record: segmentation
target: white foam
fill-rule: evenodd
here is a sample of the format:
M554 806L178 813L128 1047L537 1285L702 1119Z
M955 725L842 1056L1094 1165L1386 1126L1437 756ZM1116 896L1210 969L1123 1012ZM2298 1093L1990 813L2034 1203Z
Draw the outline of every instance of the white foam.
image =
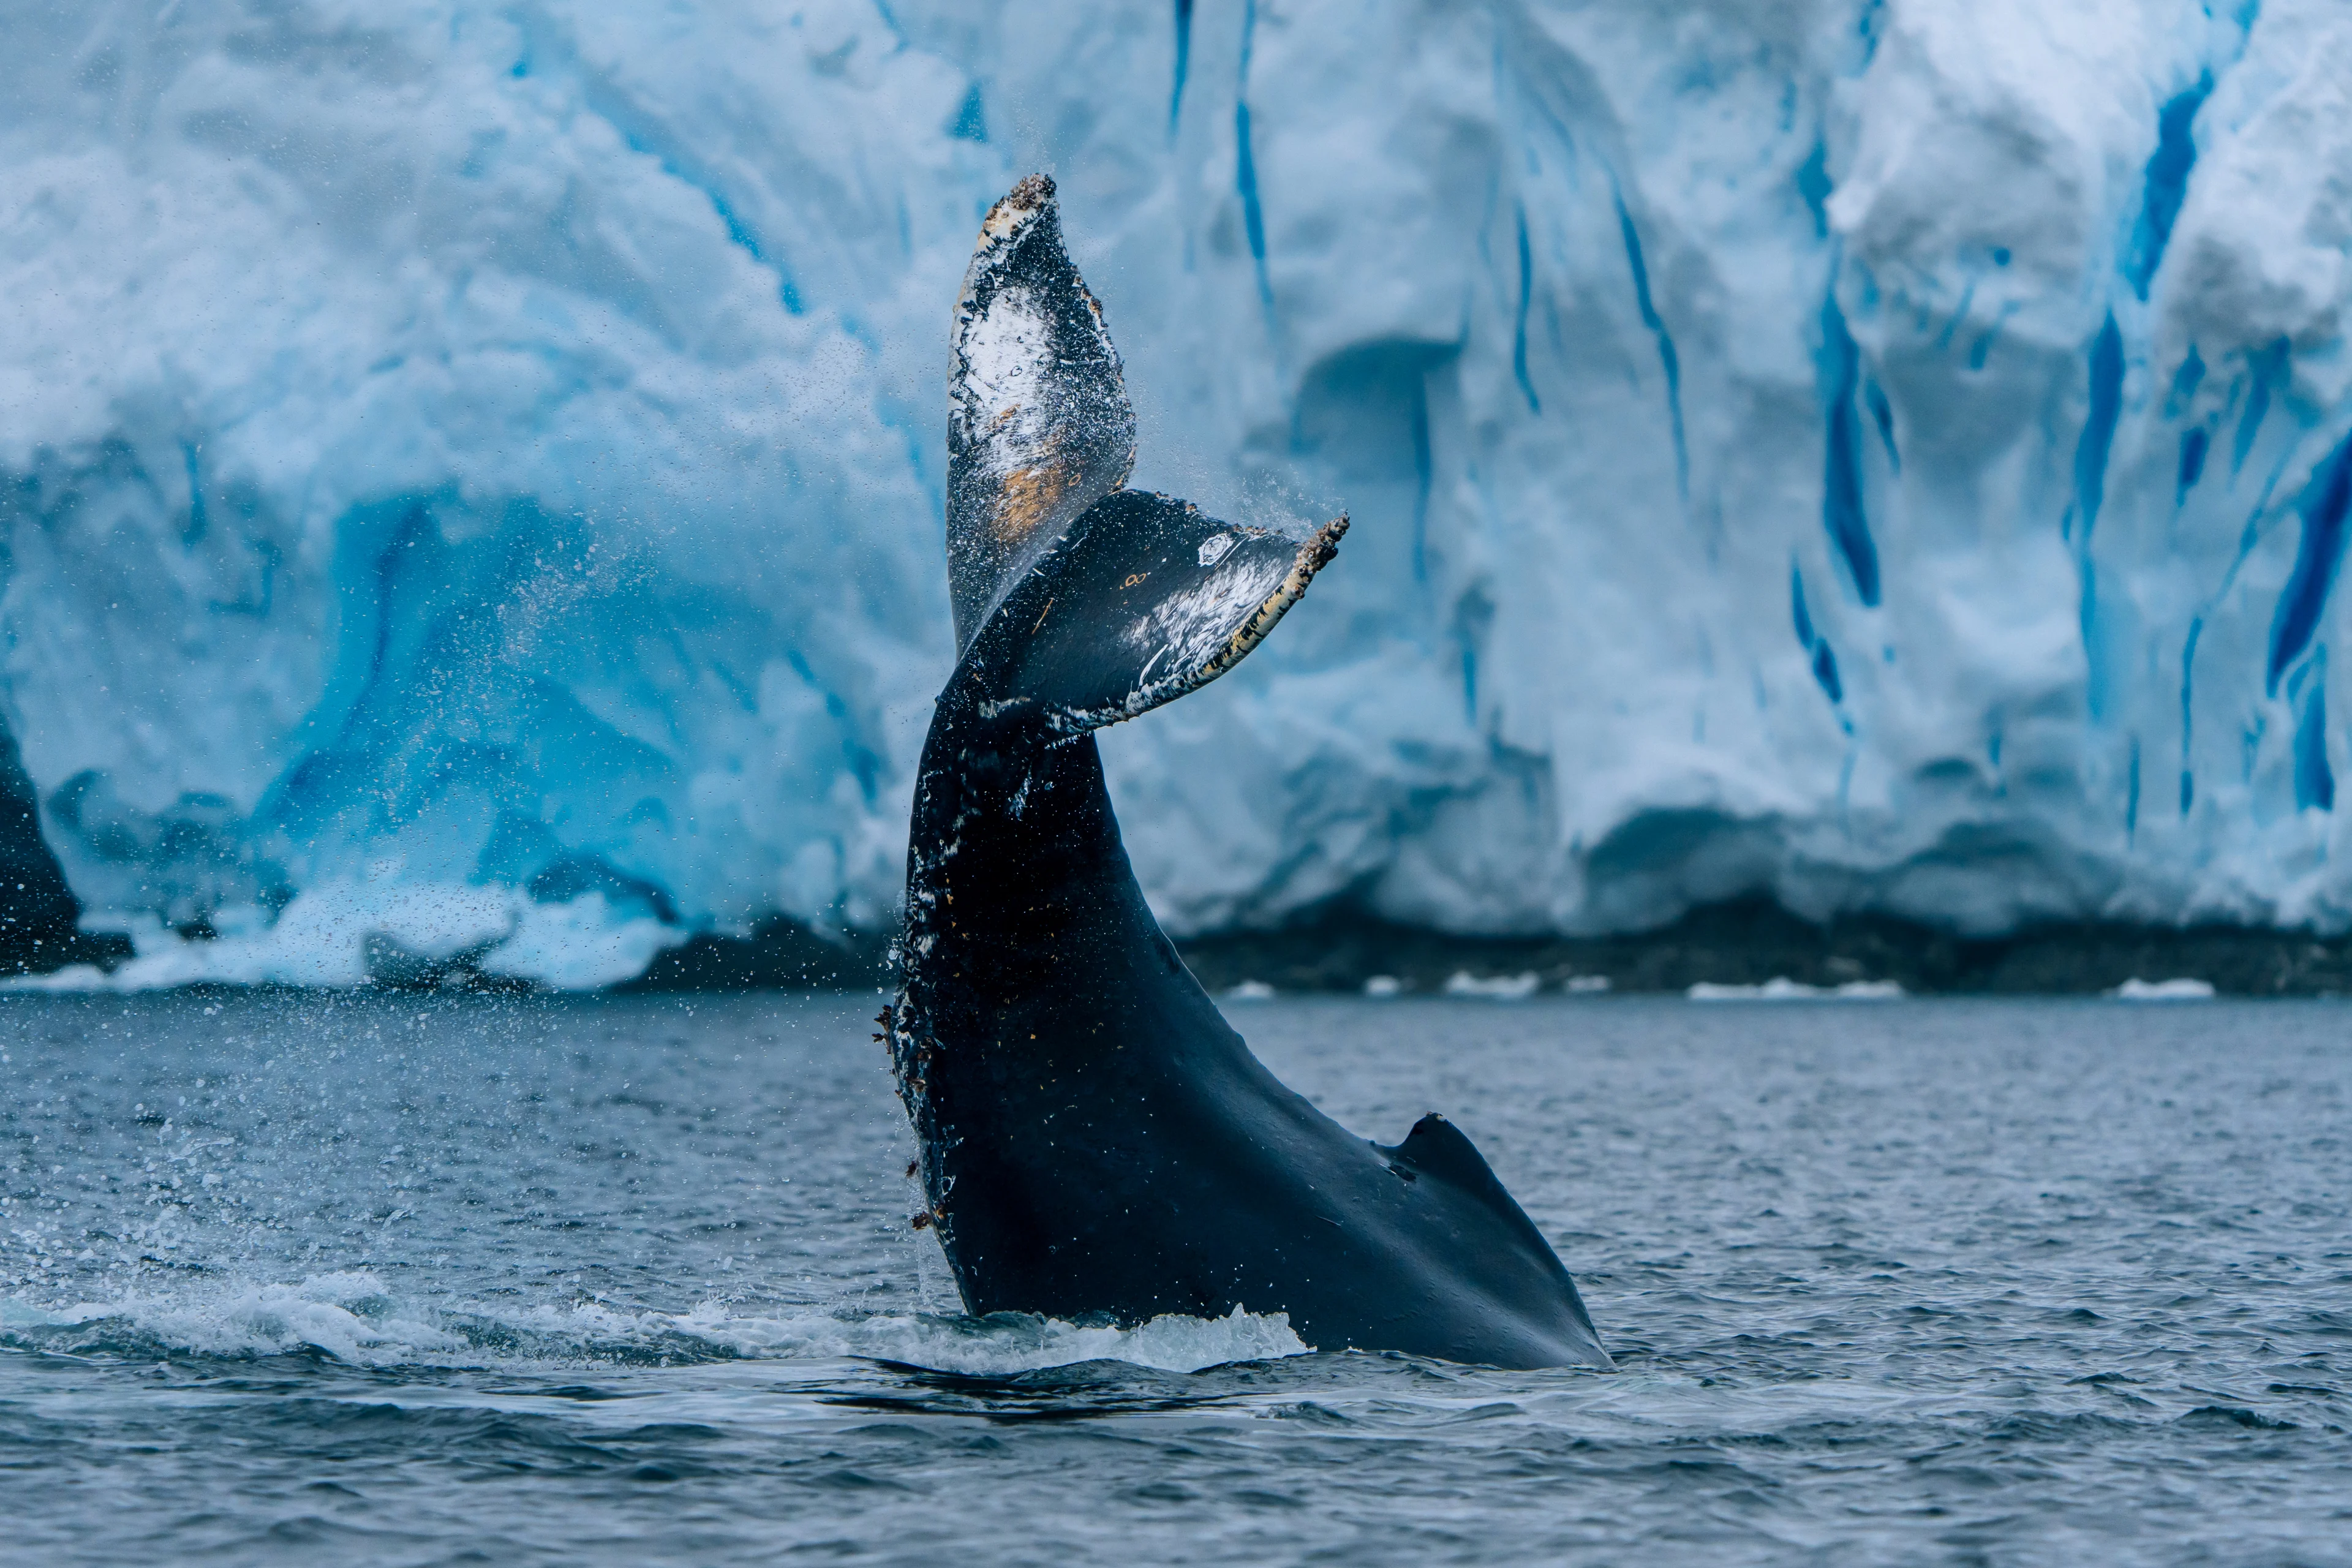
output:
M341 1271L308 1277L298 1283L246 1284L211 1292L181 1294L131 1292L111 1300L43 1310L12 1301L0 1320L0 1339L55 1339L55 1331L105 1329L152 1342L160 1349L211 1354L252 1355L315 1349L360 1364L390 1364L460 1355L467 1344L425 1312L398 1307L385 1292L381 1280L368 1271Z
M924 1313L878 1314L813 1310L789 1315L745 1313L717 1300L677 1313L632 1310L596 1300L520 1306L400 1299L372 1271L353 1270L311 1276L295 1283L247 1283L208 1290L139 1293L55 1309L0 1300L0 1342L139 1354L174 1352L248 1357L318 1350L361 1366L469 1365L634 1359L651 1353L792 1360L874 1359L976 1375L1004 1375L1092 1361L1115 1361L1171 1372L1308 1353L1283 1313L1255 1314L1238 1307L1222 1319L1166 1315L1129 1329L1007 1314L983 1320Z
M1107 1325L1085 1326L1043 1318L973 1320L934 1316L840 1318L679 1320L683 1327L748 1355L851 1355L909 1363L937 1370L1000 1375L1092 1361L1118 1361L1167 1371L1186 1372L1234 1362L1274 1359L1309 1352L1283 1313L1257 1315L1237 1307L1226 1317L1208 1320L1171 1313L1130 1329Z

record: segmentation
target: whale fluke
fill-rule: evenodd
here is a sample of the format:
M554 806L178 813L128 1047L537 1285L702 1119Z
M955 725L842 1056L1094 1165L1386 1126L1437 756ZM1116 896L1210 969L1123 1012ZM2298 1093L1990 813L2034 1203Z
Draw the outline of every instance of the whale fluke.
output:
M1089 508L1124 484L1134 461L1135 419L1101 308L1073 267L1062 241L1053 181L1040 174L1023 180L989 212L956 305L950 379L948 549L950 585L959 650L964 649L1007 588Z
M1213 519L1183 500L1121 489L1133 462L1134 419L1101 311L1064 252L1051 182L1033 175L989 214L958 306L950 395L948 554L960 658L936 706L917 779L897 997L883 1016L898 1085L918 1136L926 1207L969 1310L1139 1321L1164 1313L1286 1312L1307 1342L1517 1366L1610 1363L1566 1269L1464 1133L1433 1114L1391 1148L1352 1136L1270 1075L1218 1013L1153 919L1125 856L1091 731L1174 699L1230 669L1263 639L1336 552L1344 516L1305 539Z
M1265 530L1224 524L1181 500L1122 489L1092 506L1003 598L1001 636L992 628L971 650L973 689L993 719L1027 708L1055 732L1074 735L1134 716L1203 684L1237 663L1303 594L1314 573L1333 557L1348 520L1337 519L1302 542Z

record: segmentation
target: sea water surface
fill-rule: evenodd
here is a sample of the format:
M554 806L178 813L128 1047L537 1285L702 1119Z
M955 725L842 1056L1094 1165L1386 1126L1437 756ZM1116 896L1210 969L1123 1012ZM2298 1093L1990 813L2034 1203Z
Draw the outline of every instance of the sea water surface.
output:
M0 999L0 1560L39 1563L2352 1563L2352 1006L2326 1004L1276 1001L1228 1008L1270 1066L1355 1130L1391 1142L1433 1108L1466 1128L1577 1275L1619 1371L1510 1373L1301 1347L1280 1320L1168 1321L1139 1329L961 1318L935 1244L910 1227L909 1142L862 997L541 998L183 994Z

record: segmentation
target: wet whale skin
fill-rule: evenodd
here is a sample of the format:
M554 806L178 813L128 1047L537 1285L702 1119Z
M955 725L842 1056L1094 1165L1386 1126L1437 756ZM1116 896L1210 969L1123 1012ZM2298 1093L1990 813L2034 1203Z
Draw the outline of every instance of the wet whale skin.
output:
M1276 1080L1226 1023L1157 924L1132 874L1104 782L1093 731L1174 699L1229 668L1262 639L1335 552L1344 518L1305 540L1217 520L1178 500L1122 489L1134 426L1101 310L1063 254L1051 184L1033 177L992 212L958 307L949 509L961 657L939 700L921 761L912 819L898 992L883 1016L900 1092L917 1132L927 1209L969 1310L1133 1322L1167 1313L1284 1312L1306 1342L1509 1366L1610 1364L1567 1269L1461 1131L1431 1114L1393 1147L1355 1137ZM978 362L1013 392L974 396L968 369ZM1053 407L988 405L1041 387ZM1012 363L1025 342L1052 365Z

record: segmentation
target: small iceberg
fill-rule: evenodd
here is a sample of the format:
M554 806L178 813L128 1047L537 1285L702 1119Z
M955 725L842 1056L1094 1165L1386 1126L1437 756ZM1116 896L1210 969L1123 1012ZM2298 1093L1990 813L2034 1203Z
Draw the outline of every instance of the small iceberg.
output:
M1853 981L1832 986L1816 986L1776 976L1761 984L1735 984L1701 982L1692 984L1685 993L1687 999L1699 1002L1832 1000L1853 1001L1899 1000L1906 994L1902 986L1894 981Z
M1224 994L1226 1000L1235 1002L1255 1002L1270 1000L1277 995L1276 988L1269 984L1253 979L1245 979L1226 991Z
M2135 977L2126 980L2105 994L2117 1000L2139 1002L2161 1002L2210 1000L2215 997L2216 990L2212 984L2202 979L2179 977L2152 982Z
M1466 971L1457 971L1444 983L1444 991L1448 996L1473 997L1503 1001L1520 1001L1533 995L1540 986L1540 977L1533 971L1505 976L1474 976Z
M1382 999L1397 997L1404 991L1404 984L1401 978L1393 975L1381 974L1369 977L1363 984L1363 994L1369 998Z

